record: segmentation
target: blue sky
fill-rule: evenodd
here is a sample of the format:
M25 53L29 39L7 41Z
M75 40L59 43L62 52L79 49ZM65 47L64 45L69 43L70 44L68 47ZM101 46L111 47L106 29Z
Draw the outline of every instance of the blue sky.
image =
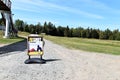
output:
M15 14L13 18L14 20L19 19L23 20L29 24L37 24L39 21L42 25L45 21L49 22L49 21L56 25L57 26L61 25L62 26L66 26L68 25L70 27L78 27L80 26L85 28L90 27L90 28L94 28L98 29L98 28L103 30L107 28L111 29L112 30L116 29L120 29L120 8L119 3L120 5L120 0L11 0L12 2L12 8L13 14Z

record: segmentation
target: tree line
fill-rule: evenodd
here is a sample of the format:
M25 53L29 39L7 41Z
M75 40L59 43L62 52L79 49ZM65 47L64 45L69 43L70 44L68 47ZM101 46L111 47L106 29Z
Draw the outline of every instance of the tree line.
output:
M22 31L28 32L32 34L36 34L45 33L47 35L57 36L72 37L88 38L102 39L109 40L120 40L120 33L118 29L112 31L109 29L104 30L104 31L102 30L90 28L89 27L85 29L86 28L81 27L73 28L69 28L69 26L64 27L62 26L57 26L57 27L53 24L50 22L46 23L48 22L46 22L42 25L39 23L35 25L31 24L28 24L22 20L19 20L19 19L15 21L14 26L15 26L17 30Z

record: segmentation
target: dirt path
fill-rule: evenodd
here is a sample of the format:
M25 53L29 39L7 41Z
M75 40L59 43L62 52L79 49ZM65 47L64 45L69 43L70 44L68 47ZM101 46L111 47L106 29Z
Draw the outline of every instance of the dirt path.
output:
M49 41L45 41L46 43L45 47L45 51L44 58L47 62L46 64L24 64L24 62L28 57L26 54L26 50L25 48L21 50L16 50L13 52L10 51L9 53L0 55L0 80L120 80L120 56L116 56L110 55L93 53L80 51L75 50L71 50L55 44ZM23 47L23 45L20 46L20 43L18 47ZM1 46L0 48L1 50ZM8 55L9 54L11 55Z

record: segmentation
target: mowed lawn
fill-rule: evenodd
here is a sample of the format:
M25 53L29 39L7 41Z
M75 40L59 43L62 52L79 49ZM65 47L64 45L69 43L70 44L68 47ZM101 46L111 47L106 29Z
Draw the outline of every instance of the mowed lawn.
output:
M92 39L76 38L75 37L73 38L63 37L49 36L45 36L43 37L54 42L55 43L59 44L68 48L73 49L88 51L92 52L96 52L109 54L120 55L120 41L108 40L104 40ZM1 30L0 33L0 44L9 44L25 40L25 38L20 37L16 38L4 39L2 34L3 34ZM30 34L25 32L24 32L20 32L17 34L24 37L25 35L26 37Z
M3 38L3 33L4 32L0 31L0 44L10 44L18 42L25 40L25 38L21 37L17 37L9 38L7 39ZM22 34L26 36L28 34L24 32L19 32L18 35L22 35Z
M94 52L104 53L109 54L120 55L120 41L106 40L91 39L78 38L74 38L62 37L49 36L45 36L46 39L53 41L53 42L64 46L71 49L75 49L87 51Z

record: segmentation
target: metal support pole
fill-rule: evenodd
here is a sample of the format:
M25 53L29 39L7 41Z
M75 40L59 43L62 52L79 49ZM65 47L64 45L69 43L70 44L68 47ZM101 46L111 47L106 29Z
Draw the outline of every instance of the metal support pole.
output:
M42 55L40 55L40 60L43 60Z
M9 18L9 14L7 12L5 16L6 16L6 25L5 30L5 34L4 38L8 38L9 36L9 25L10 27Z

